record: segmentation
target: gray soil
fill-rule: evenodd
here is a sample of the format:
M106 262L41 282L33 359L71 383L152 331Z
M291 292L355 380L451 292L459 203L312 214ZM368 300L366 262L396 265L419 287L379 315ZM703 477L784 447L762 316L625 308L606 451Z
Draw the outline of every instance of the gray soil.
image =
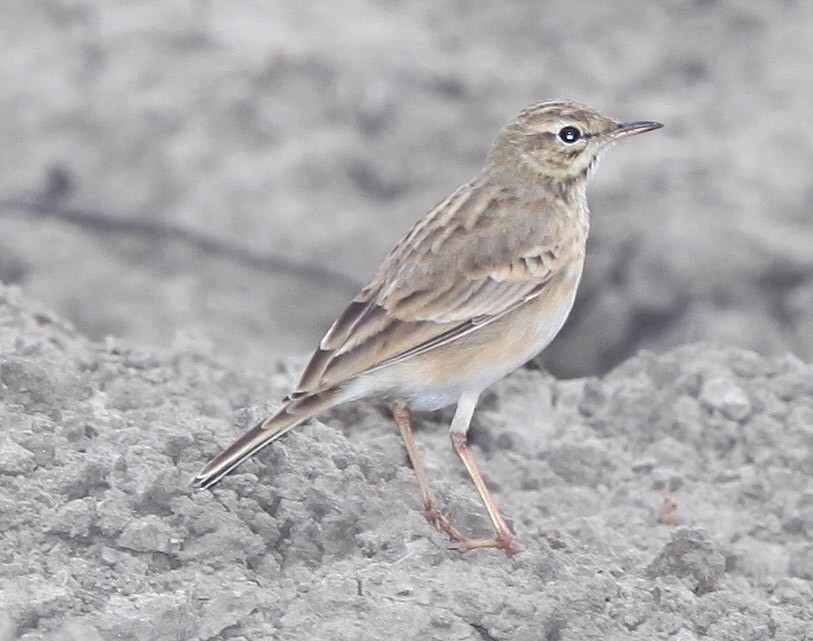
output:
M0 0L0 523L0 640L417 639L496 641L813 639L813 370L813 170L813 2L793 2L455 2L140 0ZM554 97L576 98L620 119L660 119L667 127L610 150L590 188L593 223L586 274L573 317L543 358L545 367L520 370L483 398L472 432L472 449L525 550L511 560L495 550L459 554L420 516L416 484L386 407L371 401L342 408L292 433L210 492L191 491L186 483L206 460L273 407L292 385L319 336L403 232L434 203L476 172L500 125L526 103ZM448 411L419 417L418 439L438 496L455 523L474 535L489 535L489 520L449 446Z
M522 370L496 386L475 418L472 447L525 550L510 560L494 549L459 554L419 514L418 492L395 429L382 406L360 402L291 433L211 491L191 491L186 483L204 462L270 408L249 400L282 397L294 380L295 365L261 378L236 371L194 348L163 352L141 349L113 339L96 344L13 289L0 289L0 423L5 428L0 447L0 639L53 640L359 639L515 640L656 639L749 641L813 639L813 368L792 357L768 359L740 349L695 345L658 355L642 352L602 378L560 382L537 370ZM448 413L421 417L418 439L440 500L454 523L473 535L489 535L489 523L448 443Z

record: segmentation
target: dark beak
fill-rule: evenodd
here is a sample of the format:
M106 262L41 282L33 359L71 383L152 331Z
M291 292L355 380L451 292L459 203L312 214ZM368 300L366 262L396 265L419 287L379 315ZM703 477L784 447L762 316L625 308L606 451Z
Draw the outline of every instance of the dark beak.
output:
M609 137L614 140L654 130L663 127L662 123L651 121L633 121L635 122L618 123L617 127L609 133Z

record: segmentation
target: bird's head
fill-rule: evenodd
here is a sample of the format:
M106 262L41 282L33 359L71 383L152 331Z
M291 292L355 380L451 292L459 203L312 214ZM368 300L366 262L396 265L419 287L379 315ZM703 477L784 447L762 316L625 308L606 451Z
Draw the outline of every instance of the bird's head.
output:
M570 183L587 179L602 150L608 145L626 137L660 128L662 124L650 121L617 122L582 104L565 101L545 101L526 108L503 127L490 153L490 160L505 169L517 169L523 172L529 171L547 182Z

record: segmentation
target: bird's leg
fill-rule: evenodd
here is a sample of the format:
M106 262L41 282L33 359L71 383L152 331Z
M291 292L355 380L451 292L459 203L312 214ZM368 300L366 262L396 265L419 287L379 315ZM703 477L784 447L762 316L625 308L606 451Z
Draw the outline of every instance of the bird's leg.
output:
M502 549L509 557L521 551L519 544L501 514L467 446L467 433L470 423L479 395L464 393L459 400L450 430L450 435L453 449L465 467L483 501L494 527L496 534L495 539L477 539L459 542L458 548L462 551L483 547L496 547Z
M398 427L417 480L422 497L424 507L423 516L439 530L445 532L452 538L461 543L470 540L453 526L448 519L439 509L435 498L430 487L427 475L419 456L411 425L411 412L407 406L400 403L395 403L393 411L393 419Z

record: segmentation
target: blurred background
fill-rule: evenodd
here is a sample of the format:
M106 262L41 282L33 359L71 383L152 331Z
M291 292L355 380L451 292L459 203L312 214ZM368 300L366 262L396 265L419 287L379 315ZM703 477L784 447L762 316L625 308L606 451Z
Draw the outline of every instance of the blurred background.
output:
M690 341L715 340L776 354L790 351L809 361L813 356L813 3L800 0L635 2L509 1L290 0L237 3L218 0L0 0L0 278L71 320L81 332L97 340L111 334L152 347L194 343L247 370L271 371L280 355L305 355L402 234L436 202L477 172L500 126L524 105L552 97L580 100L615 118L660 120L666 128L608 151L589 189L593 225L584 283L570 322L542 360L561 377L600 374L641 348L661 350Z

